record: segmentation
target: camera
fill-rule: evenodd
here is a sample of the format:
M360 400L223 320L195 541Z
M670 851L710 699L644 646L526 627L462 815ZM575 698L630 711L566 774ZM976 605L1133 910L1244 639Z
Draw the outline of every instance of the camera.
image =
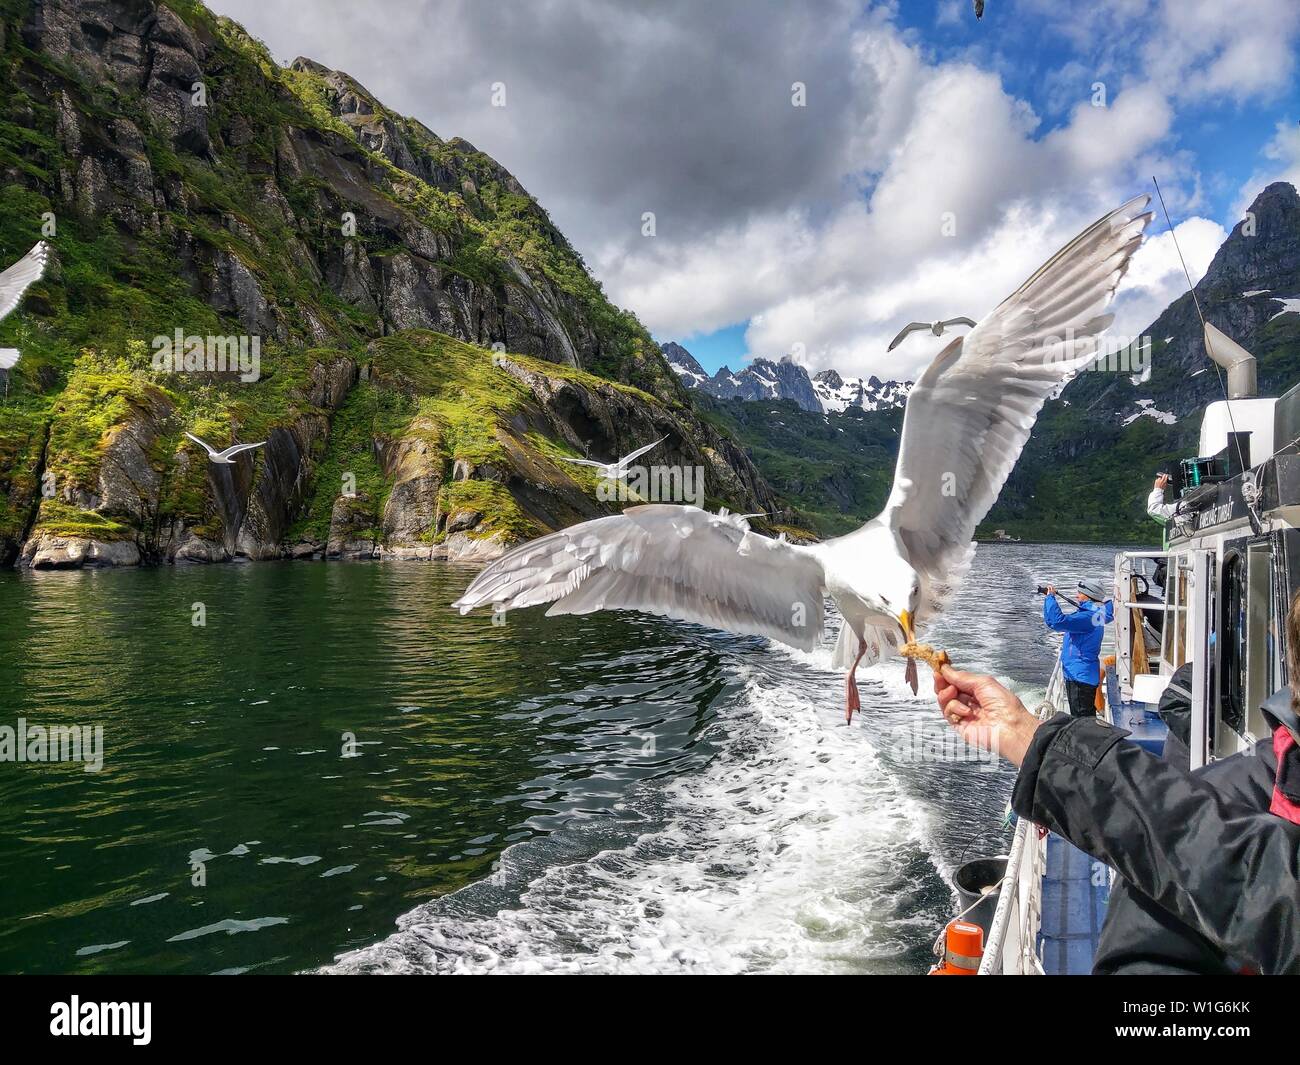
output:
M1039 584L1036 589L1037 594L1044 595L1048 594L1048 590L1047 586Z

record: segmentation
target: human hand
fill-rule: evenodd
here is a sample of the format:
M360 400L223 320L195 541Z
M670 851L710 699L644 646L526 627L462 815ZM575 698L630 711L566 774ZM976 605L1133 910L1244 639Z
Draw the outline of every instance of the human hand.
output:
M1046 584L1046 595L1051 596L1055 596L1057 593L1056 587L1052 584Z
M1155 478L1154 485L1156 489L1164 490L1169 485L1169 475L1165 473L1161 473Z
M1019 766L1041 721L1027 710L1019 699L990 676L958 671L945 664L941 673L935 675L935 693L940 710L965 742L1000 755Z

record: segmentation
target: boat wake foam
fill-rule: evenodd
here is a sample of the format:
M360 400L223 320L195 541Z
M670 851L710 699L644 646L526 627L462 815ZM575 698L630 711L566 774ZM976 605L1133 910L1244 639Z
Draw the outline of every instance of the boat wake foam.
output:
M421 906L398 920L399 930L381 943L341 955L326 972L544 972L601 973L915 971L917 945L946 911L949 895L927 850L924 809L899 786L862 731L840 725L841 682L817 670L818 661L776 658L738 664L739 697L719 700L717 718L700 738L717 752L704 769L636 788L620 813L633 820L584 821L577 828L521 843L505 851L493 877ZM880 702L893 702L881 684L863 689Z

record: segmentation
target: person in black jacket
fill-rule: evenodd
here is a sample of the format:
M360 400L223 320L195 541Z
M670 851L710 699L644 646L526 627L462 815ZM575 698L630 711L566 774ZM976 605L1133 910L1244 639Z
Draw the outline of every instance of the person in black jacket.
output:
M1172 973L1221 974L1241 972L1300 973L1300 727L1292 688L1280 689L1261 708L1274 732L1252 751L1224 759L1191 773L1123 739L1128 734L1101 721L1058 714L1042 722L994 678L945 667L934 683L940 710L967 742L995 751L1021 767L1011 800L1016 813L1050 829L1118 872L1093 969L1100 974ZM1300 658L1300 593L1292 602L1287 629L1289 653ZM1290 677L1300 678L1300 662L1292 658Z
M1157 712L1167 729L1162 755L1166 760L1185 769L1190 769L1190 760L1193 663L1188 662L1174 672L1159 700ZM1211 668L1209 685L1213 691L1213 669Z

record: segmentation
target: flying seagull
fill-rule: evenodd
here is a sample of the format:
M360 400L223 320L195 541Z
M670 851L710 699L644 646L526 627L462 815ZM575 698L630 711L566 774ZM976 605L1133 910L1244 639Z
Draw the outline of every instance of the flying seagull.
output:
M39 241L24 257L0 274L0 320L4 319L16 308L27 288L42 276L48 261L49 249L45 241ZM7 371L15 365L21 354L19 350L11 348L0 348L0 370ZM5 390L8 394L8 378L6 372Z
M618 481L627 477L631 463L636 459L654 448L667 437L663 437L648 445L644 446L621 458L612 463L604 463L592 460L571 458L560 456L566 462L595 468L598 472L598 476L603 480Z
M264 445L266 441L233 445L219 452L201 439L187 431L185 435L205 449L211 462L215 464L234 464L232 460L234 456L242 452L254 449Z
M584 614L603 609L631 609L774 639L805 651L813 649L823 629L824 595L829 595L842 617L834 663L846 667L845 706L848 719L861 706L854 674L861 661L874 666L941 613L972 562L974 530L997 498L1047 397L1096 357L1097 338L1113 321L1105 309L1151 219L1143 195L1104 216L1064 247L967 334L950 341L921 376L908 396L892 491L881 514L853 533L812 545L797 545L753 533L742 516L715 514L690 506L650 504L580 524L520 546L485 568L454 605L463 613L487 603L504 610L551 602L547 615ZM909 659L908 680L916 692L915 662Z
M936 337L941 336L947 327L955 325L965 325L972 328L978 323L967 317L961 316L931 323L913 322L904 327L894 338L888 346L887 350L893 350L910 334L917 331L928 330Z

